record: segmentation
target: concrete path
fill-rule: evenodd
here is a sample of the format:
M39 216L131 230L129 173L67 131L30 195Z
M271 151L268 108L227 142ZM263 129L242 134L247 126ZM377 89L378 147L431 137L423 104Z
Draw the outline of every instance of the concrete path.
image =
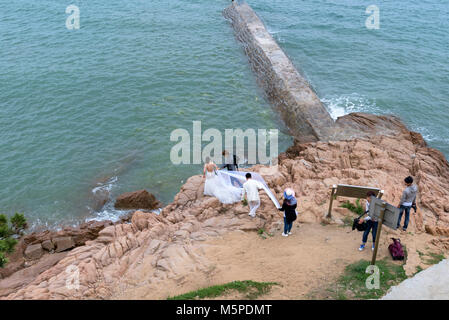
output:
M449 300L449 259L445 259L438 264L430 267L425 270L420 272L415 276L404 281L397 286L391 288L389 292L381 299L390 300Z

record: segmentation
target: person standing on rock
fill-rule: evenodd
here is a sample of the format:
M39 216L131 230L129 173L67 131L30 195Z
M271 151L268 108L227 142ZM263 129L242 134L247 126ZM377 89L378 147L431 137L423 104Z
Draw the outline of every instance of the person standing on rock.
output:
M361 217L359 220L359 224L361 224L365 221L367 223L367 227L364 232L362 238L362 243L359 248L359 252L360 251L364 250L370 231L372 231L372 250L374 250L376 237L377 233L378 223L379 222L375 219L368 216L363 219ZM374 192L373 191L369 191L366 196L366 202L365 213L366 215L369 211L370 204L371 198L372 196L376 196Z
M410 175L404 179L406 187L403 193L398 207L400 210L399 216L397 224L397 228L399 228L403 213L405 212L405 218L403 227L403 231L406 231L407 227L408 227L410 211L413 205L417 206L416 205L416 197L418 190L417 186L413 184L413 179Z
M221 166L221 170L225 168L229 171L238 171L238 165L237 156L235 155L231 155L227 150L223 150L222 154L224 158L224 165ZM233 186L242 188L242 183L236 178L232 176L230 176L230 181Z
M289 188L287 188L284 192L284 201L282 207L277 210L285 212L284 213L284 231L281 236L288 237L286 236L291 235L291 231L293 223L296 219L297 215L296 211L297 205L297 201L295 197L295 194L293 190Z
M251 173L246 173L246 180L247 180L243 185L242 201L243 200L244 200L246 194L248 204L249 204L250 209L249 216L254 217L255 217L256 214L256 210L259 208L260 204L259 189L263 189L263 185L258 181L252 179Z
M231 155L227 150L223 150L222 154L224 158L224 165L220 167L223 169L225 168L229 171L238 171L237 155Z

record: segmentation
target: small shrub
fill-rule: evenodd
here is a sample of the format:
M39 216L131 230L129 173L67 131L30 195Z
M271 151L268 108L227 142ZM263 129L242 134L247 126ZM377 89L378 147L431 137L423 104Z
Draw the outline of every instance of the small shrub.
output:
M5 239L0 240L0 252L4 252L11 253L14 251L14 248L18 241L15 239L10 237Z
M28 227L26 219L23 214L17 213L16 212L10 220L12 227L14 233L17 234L22 235L25 229Z
M356 201L355 205L348 201L347 201L339 206L350 210L352 212L357 214L358 215L362 215L364 212L365 211L361 203L360 204L360 199L356 199Z
M423 269L421 266L417 266L416 269L416 271L414 275L415 275L420 272L424 270Z
M8 261L5 255L14 251L15 246L18 241L14 238L23 235L24 230L28 227L26 220L23 214L15 213L10 219L8 224L8 219L6 215L0 213L0 268L4 267Z
M0 252L0 268L2 268L7 264L8 260L2 252Z

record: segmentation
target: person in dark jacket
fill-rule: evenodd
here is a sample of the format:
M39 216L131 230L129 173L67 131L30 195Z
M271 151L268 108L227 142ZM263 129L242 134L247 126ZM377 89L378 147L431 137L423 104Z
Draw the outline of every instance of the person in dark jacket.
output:
M224 158L224 165L221 166L221 170L225 168L229 171L239 171L238 168L238 160L236 155L231 155L227 150L223 150L222 154ZM243 184L236 178L232 176L230 176L231 183L233 186L242 188Z
M224 158L224 165L221 166L222 169L226 168L229 171L238 171L238 160L236 155L231 155L227 150L223 150L222 155Z
M282 206L279 210L284 212L284 231L282 234L282 236L286 237L291 234L292 224L293 226L293 221L296 220L297 215L296 211L297 205L297 201L293 190L289 188L287 188L284 192L284 201Z
M361 225L364 221L365 222L367 223L367 227L364 232L362 238L362 243L359 248L359 251L363 251L365 248L368 238L370 231L372 234L372 250L374 250L375 246L376 234L377 236L378 221L374 218L370 218L372 217L368 216L363 219L362 218L358 221ZM369 191L366 196L366 203L365 210L364 214L368 214L369 212L371 197L376 197L376 195L373 191Z

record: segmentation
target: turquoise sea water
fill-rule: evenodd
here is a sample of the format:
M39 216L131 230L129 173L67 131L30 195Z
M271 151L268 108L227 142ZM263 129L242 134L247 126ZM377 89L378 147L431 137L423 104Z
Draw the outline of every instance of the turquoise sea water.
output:
M202 121L202 129L251 128L280 129L279 148L282 152L291 142L285 128L263 97L240 46L220 11L231 1L131 0L62 1L58 0L26 1L0 1L0 213L24 212L35 225L51 225L76 222L89 218L109 217L119 214L108 209L93 212L87 205L95 187L110 188L113 195L146 187L165 203L169 203L185 179L202 171L200 166L174 166L170 161L170 132L177 128L191 129L193 120ZM430 145L449 155L448 102L449 95L448 4L442 1L331 1L258 0L248 2L258 13L281 46L311 82L334 116L354 111L397 114L412 128L424 134ZM376 3L380 9L380 30L365 29L366 6ZM65 9L72 3L80 8L80 30L67 30Z

